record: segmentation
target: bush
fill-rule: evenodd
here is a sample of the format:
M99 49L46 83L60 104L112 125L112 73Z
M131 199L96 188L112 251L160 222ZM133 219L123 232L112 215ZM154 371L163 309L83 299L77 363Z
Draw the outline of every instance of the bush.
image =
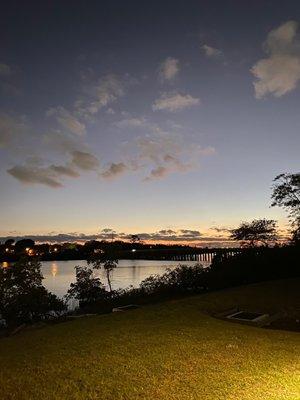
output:
M296 277L300 275L299 263L300 251L299 247L293 246L284 246L286 247L263 248L256 248L244 250L242 252L230 257L222 256L215 257L210 268L209 277L209 285L210 289L216 289L258 282L268 280L289 278Z
M101 283L100 279L93 276L93 270L87 267L75 266L76 276L76 282L71 284L66 297L67 300L74 299L79 300L79 306L82 308L86 307L94 303L107 298L108 297L108 293L105 289L104 285Z
M141 304L152 302L160 301L164 299L182 295L186 293L198 293L206 290L207 272L200 264L193 266L188 266L182 265L173 270L168 270L162 276L158 275L150 276L142 282L138 288L131 287L107 292L104 288L99 279L93 277L93 271L87 267L76 267L76 283L71 284L68 294L68 299L73 298L79 300L80 311L101 313L106 312L110 312L113 307L136 303Z
M68 295L78 299L81 310L100 313L110 312L112 308L128 304L139 304L152 303L188 294L193 294L267 280L289 278L299 276L300 270L298 266L300 253L300 248L295 246L269 248L261 247L245 249L233 256L229 256L225 253L218 253L209 268L204 268L199 264L192 266L180 265L172 270L168 270L162 275L153 275L143 280L138 288L130 287L126 289L115 290L110 292L106 291L100 280L92 276L93 271L86 267L77 267L76 274L77 279L76 283L72 284Z
M162 275L157 275L151 276L142 281L140 285L140 290L144 293L149 295L157 293L172 292L172 293L197 292L205 290L206 276L206 272L204 268L199 264L197 264L193 266L180 265L176 268L172 270L168 269L167 272Z
M30 259L25 257L21 259L12 266L0 269L0 317L5 320L7 327L18 325L22 323L31 323L47 319L52 318L59 314L65 310L65 303L49 292L43 287L42 282L43 277L41 273L41 265L39 261L35 259Z

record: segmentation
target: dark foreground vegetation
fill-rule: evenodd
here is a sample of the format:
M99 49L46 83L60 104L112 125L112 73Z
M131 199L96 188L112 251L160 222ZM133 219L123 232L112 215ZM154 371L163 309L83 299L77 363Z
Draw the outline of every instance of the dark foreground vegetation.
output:
M112 258L94 260L84 267L76 267L76 282L71 284L65 302L47 291L42 285L42 279L39 262L31 258L23 259L11 267L0 269L0 312L4 326L10 332L22 324L30 324L39 321L46 321L63 320L70 311L67 310L67 301L71 299L78 299L78 309L72 312L77 314L92 313L104 313L111 312L112 308L125 305L154 303L189 295L210 292L226 288L264 281L288 278L295 278L300 276L299 260L300 256L300 246L286 246L275 248L250 248L242 253L229 257L215 257L210 267L204 268L199 264L192 266L180 266L160 276L151 276L143 281L138 288L129 287L123 290L106 290L102 282L95 275L95 269L105 268L108 280L111 270L116 267L117 261Z
M114 307L130 304L140 304L151 303L187 295L203 293L241 285L270 280L300 277L299 263L300 255L300 247L292 246L285 247L257 249L251 248L244 252L230 257L222 256L214 258L210 267L204 268L199 264L192 266L178 266L175 270L170 270L160 276L151 276L143 281L138 288L131 288L113 291L106 291L99 279L93 277L93 271L90 266L77 268L77 283L72 284L67 297L78 299L81 312L108 312Z
M5 327L12 329L23 324L29 324L44 320L52 320L62 314L66 309L65 304L62 300L58 299L55 295L47 291L42 284L43 277L41 273L41 265L38 260L30 258L24 258L16 262L13 266L0 268L0 320Z

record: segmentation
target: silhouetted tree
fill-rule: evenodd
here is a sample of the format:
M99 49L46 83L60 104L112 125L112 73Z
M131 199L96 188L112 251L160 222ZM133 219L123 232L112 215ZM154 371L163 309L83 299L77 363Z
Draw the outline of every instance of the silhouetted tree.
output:
M85 266L75 266L76 276L76 283L71 283L66 298L68 300L73 298L78 300L80 305L83 306L89 305L104 298L106 294L105 286L101 283L100 279L93 276L93 270Z
M131 234L130 242L133 244L138 243L140 242L140 238L137 234L133 234L132 236Z
M65 304L53 294L49 292L43 287L42 282L43 277L41 273L41 265L39 261L35 259L25 257L16 262L14 265L4 268L0 268L0 314L6 322L8 326L14 325L21 323L34 322L46 318L62 311L65 309Z
M94 269L99 269L103 268L105 272L110 292L112 292L111 278L111 274L113 270L117 267L118 263L118 260L116 256L114 251L111 249L107 249L107 250L97 254L95 254L90 258L88 262L92 265Z
M296 243L300 243L300 173L293 174L281 174L277 176L274 180L272 199L273 200L271 206L278 206L284 208L288 213L293 226L292 237L292 241Z
M272 220L262 219L257 219L259 220L254 220L250 223L246 222L241 223L239 227L231 230L231 239L241 242L242 246L253 247L261 244L266 246L269 242L273 242L277 240L276 225L276 221Z
M6 247L10 247L14 244L15 240L13 239L7 239L4 244Z
M21 239L15 243L15 247L18 252L23 251L27 248L33 248L35 244L35 242L33 240L29 239Z

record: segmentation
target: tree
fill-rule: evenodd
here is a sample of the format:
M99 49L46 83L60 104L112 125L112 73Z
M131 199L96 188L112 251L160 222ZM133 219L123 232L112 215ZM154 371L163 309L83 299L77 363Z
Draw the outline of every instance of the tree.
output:
M101 282L100 279L93 276L93 270L85 266L75 266L76 276L76 282L70 284L70 288L66 296L67 300L73 298L78 300L81 306L89 305L97 301L106 297L106 291L104 286Z
M272 202L271 206L277 206L281 207L287 211L292 224L293 229L292 234L292 241L300 243L300 173L296 173L294 174L281 174L275 177L274 181L272 197Z
M64 302L46 290L42 284L43 277L41 271L41 263L36 259L25 257L18 261L13 265L6 268L0 268L0 314L8 326L12 326L21 323L27 323L34 322L47 318L63 311L66 308Z
M133 234L132 236L131 234L130 242L133 244L138 243L140 242L140 238L137 234Z
M245 222L241 223L239 227L231 230L231 239L242 242L242 246L253 247L257 246L261 244L266 246L269 242L273 242L277 240L276 225L276 221L272 220L262 219L257 219L249 223Z
M15 240L13 239L7 239L4 244L6 247L10 247L14 244Z
M118 263L118 260L113 250L111 250L107 249L106 251L98 254L94 254L90 259L88 262L92 265L94 269L99 269L103 268L106 274L107 282L111 293L112 291L111 278L111 274L113 270L117 267Z
M35 242L33 240L29 239L21 239L15 243L15 247L18 252L22 252L23 251L27 248L33 248L35 244Z

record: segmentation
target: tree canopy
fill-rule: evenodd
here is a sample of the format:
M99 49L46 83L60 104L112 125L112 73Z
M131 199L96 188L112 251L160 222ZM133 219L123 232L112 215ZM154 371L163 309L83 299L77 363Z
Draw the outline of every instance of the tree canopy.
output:
M53 294L47 291L42 284L43 277L41 271L41 263L36 259L24 257L12 265L5 268L0 268L0 314L8 326L17 325L21 323L27 323L34 322L54 316L57 313L64 311L65 307L64 303Z
M262 219L257 219L250 222L242 222L239 227L231 230L231 239L238 241L240 241L243 246L253 247L259 245L266 245L277 240L276 225L276 221L272 220Z
M80 306L84 306L92 303L105 297L106 293L104 285L101 283L100 279L93 275L93 270L85 266L75 266L76 276L76 282L70 284L70 288L68 291L66 298L69 300L73 298L79 300Z
M274 180L273 190L272 197L272 206L277 206L282 207L287 210L292 217L296 217L300 215L300 173L293 174L281 174L277 176Z
M283 173L275 177L274 181L272 197L272 202L271 206L277 206L281 207L287 211L293 226L292 237L292 241L299 243L300 241L300 173L288 174Z

